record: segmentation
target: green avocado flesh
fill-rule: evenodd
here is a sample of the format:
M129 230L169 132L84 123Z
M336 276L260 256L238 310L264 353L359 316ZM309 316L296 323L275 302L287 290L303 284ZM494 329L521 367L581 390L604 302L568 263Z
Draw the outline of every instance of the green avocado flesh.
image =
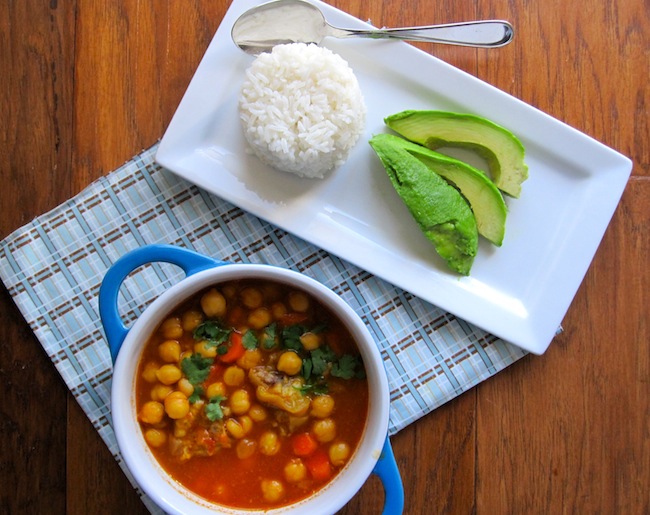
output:
M487 161L494 184L503 192L515 198L520 196L522 183L528 178L528 168L524 162L525 149L519 139L506 129L486 119L476 115L428 110L408 110L387 117L384 121L393 130L409 140L434 150L443 147L458 147L470 149L482 156Z
M403 148L400 138L386 134L380 134L373 137L369 142L381 161L396 191L407 207L422 231L451 269L463 275L468 275L477 252L478 244L478 232L475 218L468 204L459 192L420 160Z
M481 171L465 163L453 158L448 157L417 144L395 136L391 136L391 140L429 167L434 172L455 185L470 205L476 219L479 234L495 245L502 246L504 236L507 212L507 208L503 197L498 189L490 179Z

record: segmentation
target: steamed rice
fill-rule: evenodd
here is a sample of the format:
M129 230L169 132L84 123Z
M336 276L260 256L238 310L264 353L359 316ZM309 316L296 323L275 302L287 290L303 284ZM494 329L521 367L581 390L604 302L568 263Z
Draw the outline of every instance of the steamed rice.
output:
M252 150L262 161L275 168L311 178L322 178L326 172L344 163L364 128L366 109L357 79L345 60L328 49L309 44L295 43L276 46L271 53L260 54L247 70L239 101L240 114L246 139Z

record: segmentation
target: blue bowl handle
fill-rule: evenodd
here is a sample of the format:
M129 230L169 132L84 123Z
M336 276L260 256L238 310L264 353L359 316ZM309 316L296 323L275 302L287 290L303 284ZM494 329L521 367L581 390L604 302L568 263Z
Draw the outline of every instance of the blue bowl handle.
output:
M381 455L372 472L379 477L383 485L385 494L384 508L381 515L397 515L403 513L404 505L404 494L403 485L397 464L390 443L389 439L387 436L382 450Z
M179 266L188 277L198 272L226 264L226 262L216 260L177 246L156 244L138 248L128 253L116 261L107 272L103 279L99 292L99 312L109 346L112 361L115 363L119 350L128 332L128 328L123 323L118 311L118 296L121 285L130 273L139 267L149 263L160 262L166 262Z

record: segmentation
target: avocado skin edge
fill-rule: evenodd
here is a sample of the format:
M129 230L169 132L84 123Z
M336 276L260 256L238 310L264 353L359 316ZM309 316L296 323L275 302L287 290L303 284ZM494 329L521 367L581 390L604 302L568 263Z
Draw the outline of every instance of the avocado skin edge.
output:
M396 191L425 235L433 245L436 251L446 262L451 269L462 275L469 275L478 247L478 232L474 215L466 201L457 190L418 159L405 150L392 139L397 137L386 134L380 134L373 137L369 142L381 161Z
M476 115L432 110L408 110L388 116L384 120L387 126L409 140L433 150L443 147L452 147L465 148L475 152L487 161L494 182L498 188L511 197L518 198L521 193L521 185L528 177L528 167L524 162L525 150L523 144L512 132L488 119ZM472 132L488 131L486 134L498 135L498 141L505 143L500 152L486 145L479 139L474 140L452 136L449 132L449 126L457 123L467 131L467 126L473 126ZM436 127L440 122L447 123L446 135L442 135Z

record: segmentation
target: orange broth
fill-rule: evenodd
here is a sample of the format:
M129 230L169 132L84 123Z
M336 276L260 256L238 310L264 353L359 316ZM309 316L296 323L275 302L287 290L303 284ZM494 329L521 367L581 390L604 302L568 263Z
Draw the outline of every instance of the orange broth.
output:
M244 280L228 282L208 288L191 298L167 317L148 341L141 356L136 383L137 411L144 437L157 460L173 479L210 502L235 508L266 509L281 507L304 499L328 484L352 457L364 431L368 410L368 386L359 352L348 330L332 313L307 293L277 282Z

